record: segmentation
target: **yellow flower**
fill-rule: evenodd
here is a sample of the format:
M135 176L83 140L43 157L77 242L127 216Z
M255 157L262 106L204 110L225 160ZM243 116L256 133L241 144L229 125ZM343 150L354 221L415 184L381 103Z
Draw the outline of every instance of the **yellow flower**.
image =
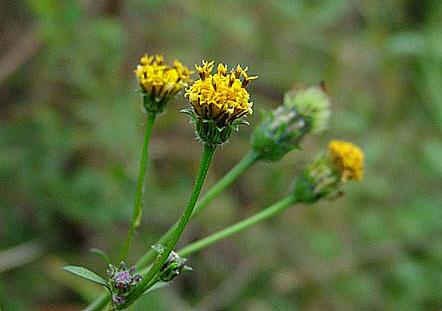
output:
M164 63L164 59L162 55L156 55L154 56L145 54L145 55L141 57L140 62L135 71L137 77L140 85L144 93L148 94L158 102L162 101L177 93L186 87L191 80L190 77L191 71L180 62L176 60L174 61L172 67Z
M296 181L294 189L294 194L299 202L313 203L322 198L332 199L344 194L340 189L342 184L349 180L361 180L363 176L364 156L363 152L359 147L348 142L336 140L331 140L328 146L328 153L321 153L313 162L309 164L301 175Z
M232 123L239 118L253 113L252 107L253 103L249 102L250 96L246 88L250 81L256 79L258 76L248 76L247 72L247 68L243 69L239 64L236 69L229 72L227 68L224 64L220 63L215 74L212 74L214 63L213 61L209 62L202 60L202 66L195 65L201 79L194 82L192 86L186 89L185 97L188 98L195 111L196 115L205 120L210 120L215 122L219 127L223 127Z
M341 180L345 181L348 180L361 180L363 176L364 155L361 149L357 146L349 142L341 141L337 140L333 140L329 142L328 149L334 163L338 169L341 173Z

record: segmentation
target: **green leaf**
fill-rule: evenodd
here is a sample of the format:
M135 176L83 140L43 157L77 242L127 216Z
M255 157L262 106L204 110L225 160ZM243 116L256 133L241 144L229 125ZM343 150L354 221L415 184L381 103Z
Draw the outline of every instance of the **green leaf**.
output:
M94 282L103 286L108 287L108 285L106 281L101 277L94 272L91 271L83 267L77 266L66 266L62 268L69 272L86 279Z
M90 248L90 252L97 256L109 265L112 262L110 258L105 252L100 249L96 248L92 248L91 250Z

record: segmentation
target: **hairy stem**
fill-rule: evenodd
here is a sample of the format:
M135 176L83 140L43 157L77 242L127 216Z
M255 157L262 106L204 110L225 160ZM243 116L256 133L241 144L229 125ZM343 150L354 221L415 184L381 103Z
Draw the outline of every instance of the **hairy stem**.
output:
M120 256L120 261L124 261L126 258L130 248L136 228L140 225L142 214L143 197L144 191L145 181L145 177L149 159L149 144L153 125L155 120L156 114L152 113L148 113L147 121L146 126L144 138L144 143L141 157L140 162L140 166L138 179L134 206L131 224L123 247Z

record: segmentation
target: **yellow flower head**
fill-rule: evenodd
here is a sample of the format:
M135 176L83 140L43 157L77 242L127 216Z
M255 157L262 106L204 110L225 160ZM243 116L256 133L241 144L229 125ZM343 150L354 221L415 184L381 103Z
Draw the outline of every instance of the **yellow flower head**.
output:
M174 61L172 67L164 63L164 57L161 55L156 55L154 56L145 54L145 55L141 57L140 62L135 71L136 76L143 91L144 92L154 98L159 102L162 101L172 95L174 95L186 87L191 80L190 75L192 72L180 62L176 60Z
M357 146L349 142L336 140L329 141L328 149L332 159L334 163L338 169L341 173L341 180L345 181L348 180L361 180L363 176L364 155L361 149Z
M208 62L203 60L201 66L195 65L200 77L191 87L186 90L185 97L188 98L196 114L203 119L215 121L217 125L221 127L231 124L240 117L253 113L252 107L253 103L249 101L250 96L246 88L250 81L256 79L258 76L249 76L247 73L247 68L243 68L238 65L235 70L233 68L229 73L226 66L221 63L217 66L216 74L212 73L214 65L213 61Z

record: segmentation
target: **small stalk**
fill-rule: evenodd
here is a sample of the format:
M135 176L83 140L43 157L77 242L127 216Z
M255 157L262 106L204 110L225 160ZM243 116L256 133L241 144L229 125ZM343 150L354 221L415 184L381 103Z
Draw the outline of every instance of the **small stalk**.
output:
M176 245L190 219L203 185L212 159L217 146L214 146L204 144L203 151L198 174L194 186L193 190L188 203L182 214L172 235L165 245L165 247L161 254L153 264L148 273L144 276L142 281L138 285L133 292L131 292L127 298L127 302L124 307L126 307L133 303L146 289L150 282L154 279L166 260L168 259L169 255Z
M237 233L245 230L251 227L280 213L288 208L298 201L296 199L294 196L290 195L270 206L252 216L249 217L237 223L215 233L207 237L192 243L185 247L181 249L178 253L183 256L188 256L215 243L219 241L227 238Z
M250 151L247 155L243 157L241 161L235 166L221 179L198 201L191 216L192 220L196 215L197 216L217 197L227 188L241 175L257 162L256 161L259 159L259 154L254 151ZM138 269L146 267L150 263L155 259L156 253L152 248L147 253L140 258L136 265ZM157 243L158 244L163 244L171 238L172 234L176 228L177 222L174 226L170 227L166 233L161 236Z
M142 215L143 196L144 192L145 182L145 177L149 159L149 144L153 125L156 117L155 113L148 112L148 114L144 138L144 143L141 157L140 162L140 167L138 179L134 206L131 224L123 247L120 256L120 261L124 261L126 258L130 248L133 238L135 231L140 224Z

